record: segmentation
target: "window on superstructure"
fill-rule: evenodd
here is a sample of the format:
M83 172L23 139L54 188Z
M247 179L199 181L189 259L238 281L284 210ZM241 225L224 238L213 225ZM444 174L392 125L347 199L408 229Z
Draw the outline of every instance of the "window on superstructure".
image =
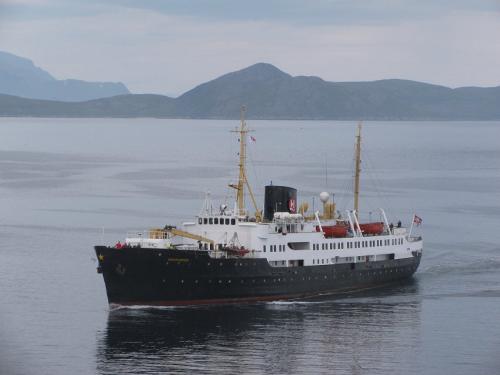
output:
M331 244L333 245L333 248L335 251L336 247L336 243Z
M198 224L200 224L201 226L202 222L202 218L198 218Z
M220 222L221 225L224 225L224 218L220 218L219 222Z
M219 219L218 218L214 218L214 224L219 224L219 221L218 223Z
M266 245L263 245L263 252L266 252Z
M236 221L233 217L231 220L231 225L235 225L236 223Z
M213 219L211 216L209 219L209 224L213 224Z
M207 224L208 223L208 219L206 218L204 218L203 221L204 224Z

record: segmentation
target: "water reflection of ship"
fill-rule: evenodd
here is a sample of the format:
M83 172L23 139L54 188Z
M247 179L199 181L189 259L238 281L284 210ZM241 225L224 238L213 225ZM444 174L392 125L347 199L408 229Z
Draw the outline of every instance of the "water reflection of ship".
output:
M228 305L191 308L153 309L121 309L110 312L106 329L98 339L97 368L99 374L118 373L173 373L177 372L212 373L283 373L293 369L333 366L341 373L353 373L352 369L370 367L370 361L380 361L379 357L406 348L403 357L418 345L415 334L419 327L420 305L416 281L411 280L378 290L357 294L355 298L318 298L304 302L283 302L241 305ZM411 363L411 358L407 358L407 365Z

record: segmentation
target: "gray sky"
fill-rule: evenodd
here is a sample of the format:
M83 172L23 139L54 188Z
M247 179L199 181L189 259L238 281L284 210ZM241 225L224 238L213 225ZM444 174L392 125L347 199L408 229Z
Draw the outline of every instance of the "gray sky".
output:
M250 1L224 0L0 0L0 49L32 59L35 63L58 78L75 78L87 80L123 81L133 93L150 92L177 95L203 82L228 72L240 69L257 62L268 62L293 75L316 75L330 81L356 81L389 78L403 78L451 86L500 86L500 0L254 0Z

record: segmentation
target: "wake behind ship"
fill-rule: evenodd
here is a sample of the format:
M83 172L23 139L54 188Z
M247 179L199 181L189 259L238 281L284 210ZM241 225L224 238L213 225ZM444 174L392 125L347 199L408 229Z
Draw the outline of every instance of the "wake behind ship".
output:
M412 234L414 224L420 224L421 219L414 214L409 230L399 224L394 226L388 222L384 210L380 210L381 221L361 223L358 207L361 143L361 124L356 137L356 175L354 183L354 208L342 217L335 211L335 205L325 191L320 194L324 212L308 213L308 203L298 205L296 188L271 185L265 187L264 213L259 209L247 179L245 165L248 130L242 111L241 125L237 130L240 146L239 178L237 184L230 185L236 192L235 206L231 209L224 205L215 209L207 195L202 212L191 222L184 222L181 227L166 226L128 235L123 244L119 242L114 246L94 246L99 263L98 272L103 274L109 303L120 305L184 305L294 299L367 288L385 284L411 277L419 266L423 249L422 237ZM245 208L246 189L256 211L252 214Z

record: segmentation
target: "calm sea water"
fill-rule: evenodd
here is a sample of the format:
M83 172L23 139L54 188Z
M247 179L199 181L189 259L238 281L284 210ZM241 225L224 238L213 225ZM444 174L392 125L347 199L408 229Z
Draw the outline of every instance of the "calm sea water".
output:
M190 308L108 310L102 276L97 274L93 245L123 239L126 231L178 223L198 213L207 190L215 201L231 202L233 198L226 184L235 180L238 143L229 130L239 124L233 121L65 119L0 119L0 374L166 374L171 373L260 374L500 374L500 196L500 123L372 122L364 124L362 197L361 206L365 216L377 217L376 207L385 207L391 221L408 222L414 212L423 218L424 258L413 281L363 293L304 301ZM350 207L355 122L302 122L248 121L256 141L249 145L249 175L258 200L262 202L263 186L270 182L298 187L300 201L310 201L323 189L333 193L340 210Z

